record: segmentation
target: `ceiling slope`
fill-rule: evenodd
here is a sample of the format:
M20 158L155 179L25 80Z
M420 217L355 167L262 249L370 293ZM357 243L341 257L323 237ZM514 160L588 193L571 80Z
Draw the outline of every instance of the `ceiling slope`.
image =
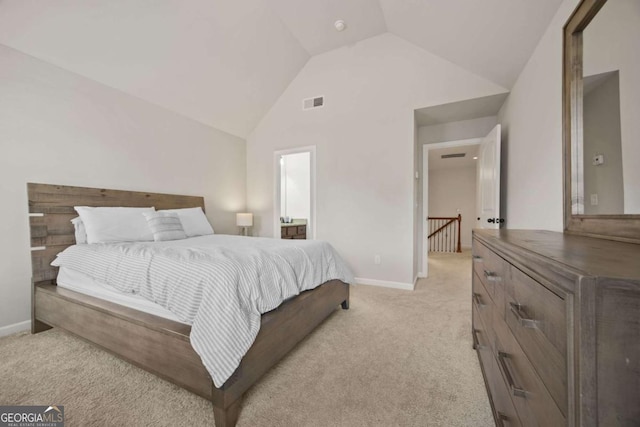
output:
M311 55L319 54L387 32L385 20L378 0L269 0L271 6L302 45ZM336 31L334 24L338 20L343 20L346 24L346 29L341 32Z
M521 0L430 0L426 1L412 0L401 1L395 0L379 0L382 8L389 31L441 57L507 88L511 88L563 0L541 0L537 1Z
M0 1L0 43L109 86L123 91L234 135L246 137L306 62L310 56L263 0L226 1L222 0L191 0L187 3L173 0L60 0L54 1L22 0L18 1Z

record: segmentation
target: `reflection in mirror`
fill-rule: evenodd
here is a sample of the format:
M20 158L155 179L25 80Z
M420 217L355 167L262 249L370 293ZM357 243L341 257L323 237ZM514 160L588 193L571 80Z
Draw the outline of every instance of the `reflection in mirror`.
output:
M640 214L640 81L640 0L609 0L583 31L582 120L582 135L578 135L572 148L572 211L573 215L626 214Z
M578 200L584 200L583 209L580 213L591 215L598 214L619 214L624 212L623 166L622 155L620 116L619 75L618 71L586 76L583 81L583 187L584 195Z

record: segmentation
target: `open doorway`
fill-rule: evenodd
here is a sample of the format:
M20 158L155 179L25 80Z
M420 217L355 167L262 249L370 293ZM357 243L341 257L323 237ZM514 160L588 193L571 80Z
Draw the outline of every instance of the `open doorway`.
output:
M475 228L490 228L498 224L499 219L500 150L500 130L498 113L508 94L499 94L417 109L414 113L414 168L415 174L414 249L414 274L416 278L426 278L428 274L429 225L427 219L429 215L428 150L442 148L451 148L481 143L478 153L476 183L476 210L471 212L462 212L462 223ZM457 217L459 206L454 206L452 211L442 215L448 217Z
M479 142L473 144L474 140L470 140L468 145L450 145L439 148L426 146L427 150L425 157L428 163L428 171L424 172L428 190L428 197L425 197L425 210L427 214L427 242L429 252L452 252L459 253L463 249L471 249L471 232L476 220L477 165Z
M428 242L437 231L452 234L458 233L459 238L454 243L456 251L464 239L466 248L471 247L471 229L476 228L499 228L503 221L499 216L500 208L500 167L501 127L498 123L485 137L423 145L422 175L423 179L422 210L423 216L422 272L421 277L428 277L428 254L434 246ZM445 170L444 176L432 174L429 167ZM464 230L461 225L463 207L467 214ZM469 166L468 170L456 170L455 166ZM429 223L436 217L440 222L433 226ZM439 203L435 208L430 207L430 203ZM449 218L439 217L444 214L449 214ZM446 230L447 224L454 226ZM451 221L455 216L459 220ZM430 182L437 179L437 183Z
M463 140L428 144L423 145L423 161L422 170L423 182L422 211L424 215L424 238L422 248L422 271L424 276L428 276L428 260L429 252L458 252L471 246L471 231L476 223L477 163L481 137Z
M274 187L274 237L284 239L315 239L315 146L292 149L276 151L274 155L274 174L276 181Z

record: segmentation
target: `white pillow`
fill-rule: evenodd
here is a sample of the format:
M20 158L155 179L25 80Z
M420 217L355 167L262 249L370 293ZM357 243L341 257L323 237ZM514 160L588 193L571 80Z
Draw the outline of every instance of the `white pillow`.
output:
M157 212L176 213L179 217L187 237L192 237L197 236L214 234L214 231L207 219L201 207L194 208L175 209L163 210Z
M154 241L153 234L142 212L155 212L155 207L145 208L121 207L96 207L76 206L74 208L78 213L85 227L87 236L87 243L91 244L96 243L121 242L124 241Z
M76 244L87 244L87 237L86 230L82 221L80 217L75 217L69 221L73 224L75 232L75 236Z
M159 212L144 212L143 214L153 234L154 241L160 241L179 240L187 238L187 237L177 213Z

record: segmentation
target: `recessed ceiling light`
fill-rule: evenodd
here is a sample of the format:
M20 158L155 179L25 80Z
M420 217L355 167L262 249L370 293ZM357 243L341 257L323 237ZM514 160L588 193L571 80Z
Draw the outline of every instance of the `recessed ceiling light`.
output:
M341 32L342 31L346 28L346 25L344 21L342 20L337 20L334 24L335 27L337 31Z
M475 156L474 155L473 160L477 160L478 158L479 157Z

